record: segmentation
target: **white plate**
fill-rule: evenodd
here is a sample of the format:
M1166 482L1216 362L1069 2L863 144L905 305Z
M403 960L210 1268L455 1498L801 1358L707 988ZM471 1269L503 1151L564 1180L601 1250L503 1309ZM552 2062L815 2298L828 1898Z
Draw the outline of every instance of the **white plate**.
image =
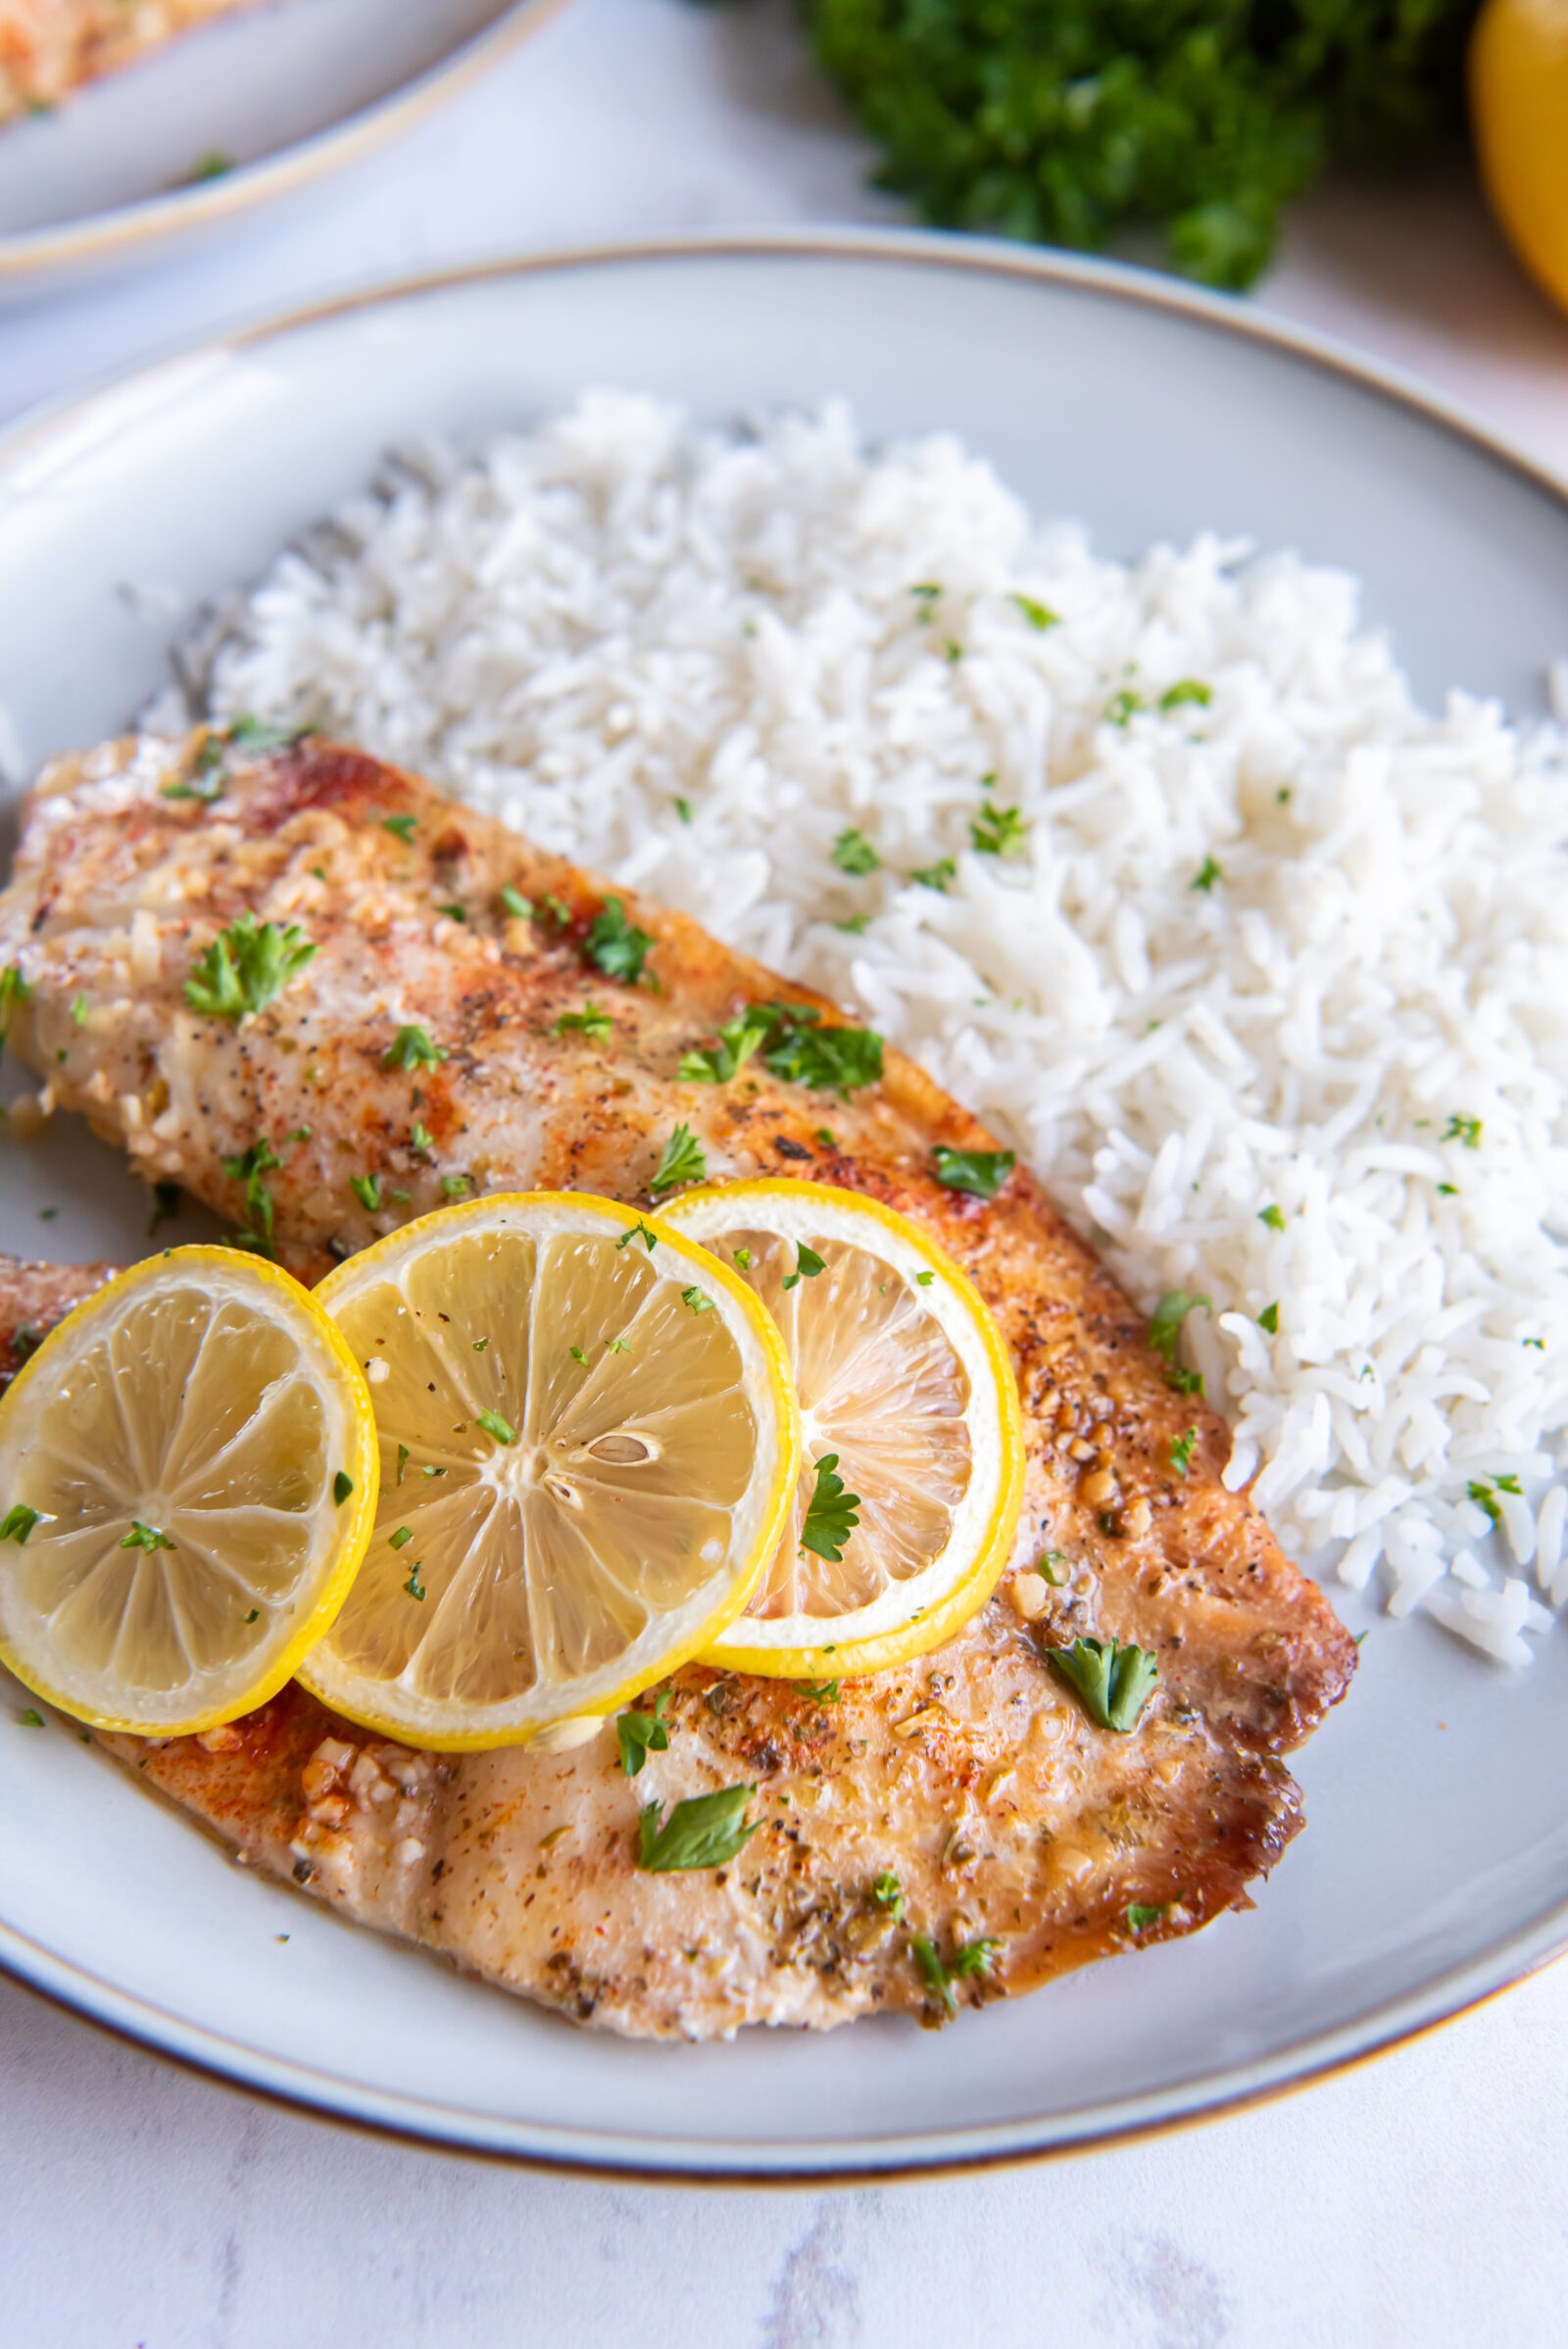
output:
M466 435L530 417L599 383L685 396L707 418L845 391L875 434L953 425L1043 510L1082 514L1116 553L1207 524L1352 564L1425 692L1460 682L1539 710L1544 663L1568 647L1568 506L1560 492L1458 420L1327 347L1162 280L983 245L853 235L734 241L520 262L336 305L194 349L24 424L0 445L0 685L22 764L116 729L161 680L172 615L254 574L288 536L361 483L383 445L435 428ZM62 1730L15 1731L16 1692L0 1699L0 1956L24 1979L154 2045L313 2106L469 2147L668 2175L864 2174L1003 2158L1145 2129L1269 2092L1414 2031L1516 1978L1568 1942L1568 1641L1556 1638L1517 1681L1458 1652L1433 1624L1373 1624L1352 1696L1298 1760L1311 1823L1249 1914L1226 1918L1196 1939L1110 1963L932 2036L892 2021L817 2037L748 2033L730 2047L637 2047L574 2031L227 1866L204 1837ZM0 1246L66 1256L143 1249L146 1199L97 1144L62 1133L40 1150L0 1153Z
M0 127L0 300L31 295L136 258L160 241L213 228L263 201L286 195L397 134L492 65L553 13L562 0L276 0L274 4L207 25L74 95L55 112ZM236 167L218 177L191 179L204 157L225 156Z

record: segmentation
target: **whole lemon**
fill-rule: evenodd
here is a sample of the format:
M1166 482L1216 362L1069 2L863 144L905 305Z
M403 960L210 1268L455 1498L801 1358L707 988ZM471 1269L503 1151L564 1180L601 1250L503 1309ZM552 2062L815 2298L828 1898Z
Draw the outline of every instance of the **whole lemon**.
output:
M1568 0L1486 0L1472 38L1468 61L1469 99L1481 176L1494 214L1523 264L1559 305L1568 310Z

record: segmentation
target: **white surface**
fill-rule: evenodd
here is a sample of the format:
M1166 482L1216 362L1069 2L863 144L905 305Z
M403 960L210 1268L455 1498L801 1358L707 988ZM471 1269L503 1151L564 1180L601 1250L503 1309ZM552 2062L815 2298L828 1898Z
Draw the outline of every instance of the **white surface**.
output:
M1560 1969L1424 2044L1299 2098L1193 2135L1030 2173L840 2195L707 2195L543 2179L369 2142L248 2104L108 2043L0 1983L0 2212L9 2331L32 2344L388 2343L715 2339L772 2349L858 2343L1103 2341L1112 2348L1207 2349L1210 2343L1546 2343L1562 2337L1568 2139L1568 1974ZM384 159L181 267L8 317L0 333L0 415L223 318L367 277L512 245L741 222L894 217L858 188L861 152L800 58L786 3L712 15L664 0L579 0L489 84ZM1331 190L1304 210L1268 299L1422 370L1568 472L1568 331L1518 279L1464 188L1440 181L1409 192Z

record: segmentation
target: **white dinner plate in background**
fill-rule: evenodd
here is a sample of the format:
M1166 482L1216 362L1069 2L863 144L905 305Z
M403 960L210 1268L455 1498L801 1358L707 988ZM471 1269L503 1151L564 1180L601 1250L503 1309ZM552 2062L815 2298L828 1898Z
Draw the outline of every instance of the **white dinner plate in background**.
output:
M560 0L269 0L269 4L203 26L72 95L57 110L0 126L0 302L48 291L140 258L161 242L216 228L262 202L291 194L320 175L395 136L498 60L562 5Z

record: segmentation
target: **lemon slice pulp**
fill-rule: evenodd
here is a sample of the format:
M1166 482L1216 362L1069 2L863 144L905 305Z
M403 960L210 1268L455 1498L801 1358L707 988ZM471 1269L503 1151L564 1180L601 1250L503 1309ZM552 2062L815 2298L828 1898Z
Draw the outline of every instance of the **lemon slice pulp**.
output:
M776 1676L858 1674L888 1668L942 1643L985 1601L1008 1559L1022 1503L1024 1457L1021 1416L1012 1365L994 1321L965 1274L920 1227L856 1193L787 1179L704 1188L669 1203L662 1215L740 1272L779 1325L795 1375L803 1420L803 1465L790 1524L750 1607L709 1646L708 1660L734 1670ZM846 1532L842 1509L808 1525L813 1499L825 1497L817 1470L837 1457L829 1472L857 1501L855 1526Z
M377 1485L374 1429L367 1386L339 1334L310 1294L274 1266L220 1247L187 1247L140 1263L95 1294L50 1333L0 1402L0 1661L55 1706L103 1728L168 1736L205 1729L253 1709L278 1690L343 1601L370 1533Z
M800 1471L798 1415L782 1345L766 1313L735 1274L654 1218L583 1194L497 1196L423 1217L347 1261L318 1291L368 1373L380 1444L381 1488L376 1529L349 1601L300 1676L329 1705L382 1733L448 1750L524 1740L611 1707L710 1643L745 1602L777 1543Z

